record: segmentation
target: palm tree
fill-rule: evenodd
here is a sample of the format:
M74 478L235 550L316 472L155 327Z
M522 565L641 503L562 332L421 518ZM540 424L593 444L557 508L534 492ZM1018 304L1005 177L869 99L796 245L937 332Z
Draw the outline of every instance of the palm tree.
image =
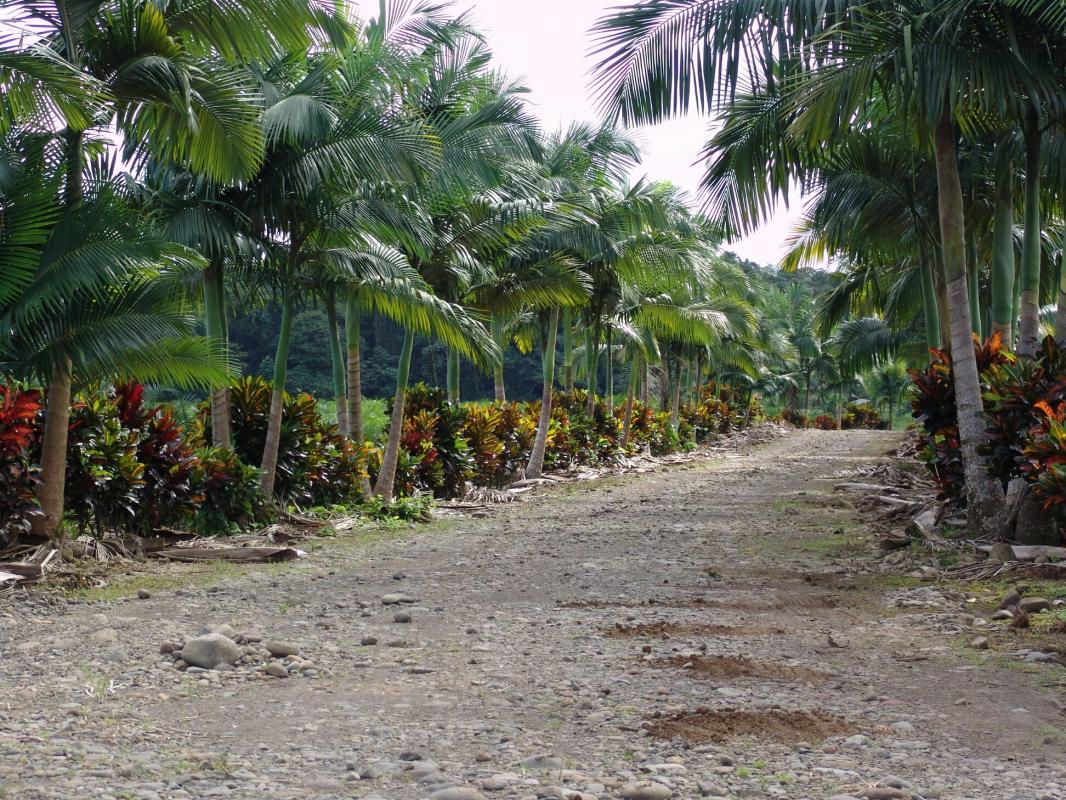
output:
M7 92L0 110L3 131L23 124L62 143L62 203L69 216L85 205L93 190L86 156L90 147L114 150L108 135L121 130L126 159L137 165L150 156L166 161L188 163L194 170L222 181L248 177L263 154L253 93L229 60L257 57L285 41L296 48L308 46L312 19L306 5L290 0L261 0L218 7L213 4L162 4L140 0L124 3L98 3L71 15L66 3L43 0L22 0L14 4L13 24L33 31L30 37L6 37L0 44L0 69ZM57 534L62 517L69 401L76 360L68 353L56 360L50 376L39 489L43 515L37 529L48 536Z

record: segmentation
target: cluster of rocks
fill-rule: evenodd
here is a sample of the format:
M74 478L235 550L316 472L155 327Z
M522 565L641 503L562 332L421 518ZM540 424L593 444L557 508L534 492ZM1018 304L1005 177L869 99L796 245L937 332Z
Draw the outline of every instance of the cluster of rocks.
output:
M229 672L241 669L261 670L264 675L275 678L298 677L315 678L318 674L315 663L303 657L299 646L287 641L267 639L261 635L250 633L240 634L227 624L208 624L201 629L198 635L181 642L168 641L161 645L160 652L173 658L175 667L195 675L209 671Z

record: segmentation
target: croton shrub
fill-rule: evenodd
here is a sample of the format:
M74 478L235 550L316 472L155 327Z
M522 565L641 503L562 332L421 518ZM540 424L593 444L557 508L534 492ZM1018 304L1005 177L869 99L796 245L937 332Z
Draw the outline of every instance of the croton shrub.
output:
M986 441L979 447L990 475L1000 481L1004 488L1015 478L1025 478L1049 511L1066 522L1066 433L1063 426L1066 398L1066 355L1051 336L1045 339L1034 358L1019 358L1008 350L997 333L985 342L974 341L988 428ZM939 484L943 498L965 504L965 488L957 422L957 413L950 355L934 350L932 363L924 370L912 372L914 417L921 424L920 455Z
M38 513L34 491L34 474L31 468L31 452L39 433L36 421L43 407L40 391L0 385L0 544L6 544L28 530L33 515Z
M136 383L82 390L73 399L68 442L66 489L69 516L80 532L98 535L113 532L143 534L163 528L185 528L212 535L237 531L267 517L270 506L260 495L258 468L267 432L272 389L265 379L248 376L229 388L232 449L211 447L210 408L205 402L189 425L179 423L170 407L146 405L144 387ZM395 487L400 497L424 493L440 498L459 497L474 485L499 487L514 479L527 464L537 431L541 403L448 403L444 391L420 384L408 389ZM696 403L684 405L676 432L668 415L635 401L628 441L623 447L624 404L610 410L601 398L586 415L587 393L581 389L554 394L545 458L546 469L613 463L622 456L644 450L661 455L743 425L752 411L733 407L730 386L707 388ZM362 503L364 487L376 478L382 458L381 443L350 441L320 415L315 399L309 394L284 395L275 499L302 508ZM34 498L34 463L39 463L43 405L40 391L0 386L0 534L24 532L37 508Z

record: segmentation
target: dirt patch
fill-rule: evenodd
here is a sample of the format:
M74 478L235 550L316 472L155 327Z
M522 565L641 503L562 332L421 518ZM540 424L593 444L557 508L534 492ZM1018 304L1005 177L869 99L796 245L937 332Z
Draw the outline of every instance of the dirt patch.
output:
M612 627L603 629L603 635L609 638L667 638L687 636L713 636L732 637L782 635L786 634L785 629L773 627L731 626L712 624L656 622L652 623L627 625L617 623Z
M702 678L725 680L731 680L739 678L752 678L787 681L800 683L822 681L830 676L826 673L803 667L796 667L787 665L756 661L744 657L726 656L678 656L656 661L644 662L646 665L662 669L681 669L690 674Z
M644 727L654 737L664 739L679 737L691 743L722 742L739 738L754 738L788 744L801 741L818 742L830 737L853 733L857 729L845 719L820 712L801 712L776 710L756 711L723 710L717 711L703 709L646 722Z

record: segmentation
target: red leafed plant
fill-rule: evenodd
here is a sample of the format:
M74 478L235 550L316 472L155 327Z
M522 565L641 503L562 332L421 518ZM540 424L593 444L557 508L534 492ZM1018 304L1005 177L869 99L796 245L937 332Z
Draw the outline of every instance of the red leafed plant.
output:
M38 416L43 404L41 392L37 390L22 390L16 387L0 385L0 542L6 542L28 529L32 515L37 512L34 488L34 477L29 464L29 451L39 435Z

